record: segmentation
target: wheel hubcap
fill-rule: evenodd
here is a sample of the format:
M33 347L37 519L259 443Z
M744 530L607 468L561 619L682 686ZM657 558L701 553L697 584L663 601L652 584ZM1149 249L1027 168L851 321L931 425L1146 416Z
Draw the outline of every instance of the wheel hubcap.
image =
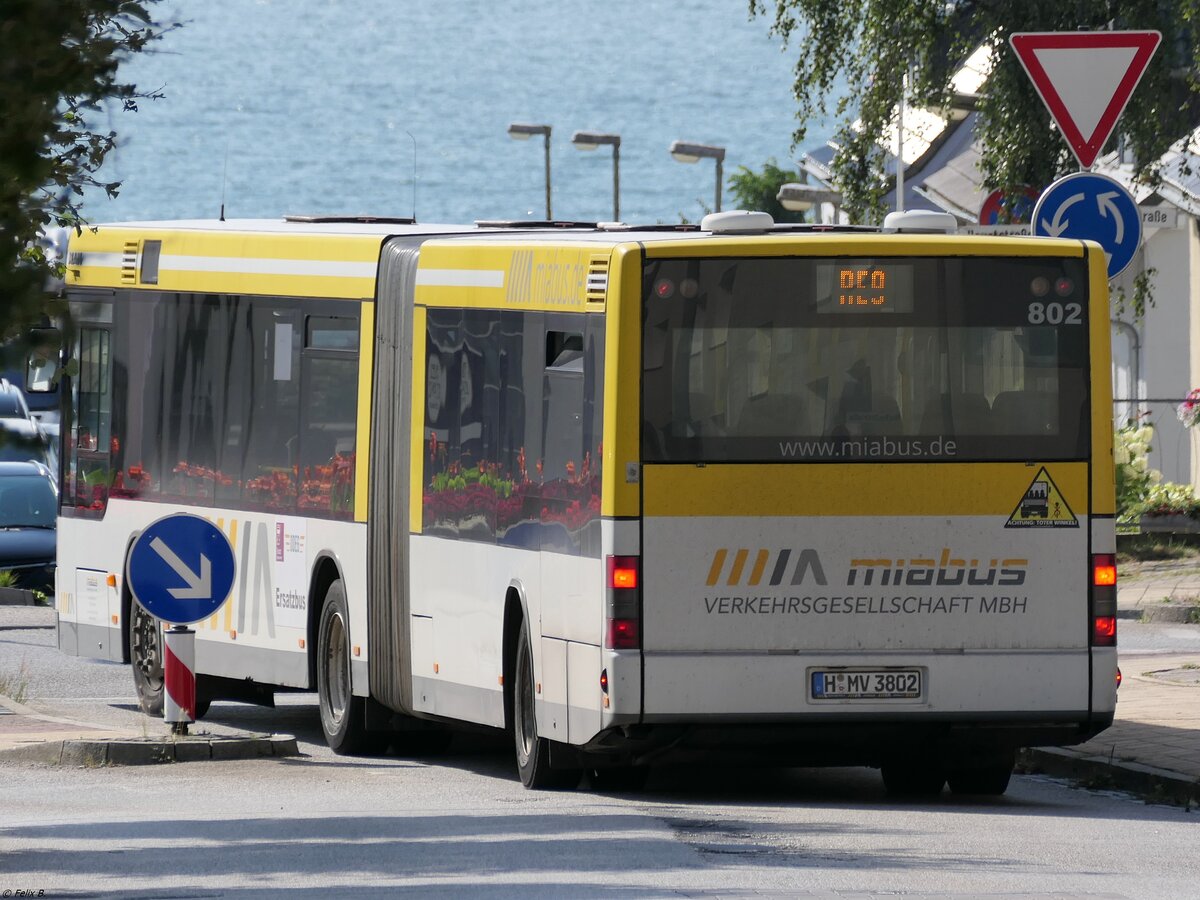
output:
M345 632L344 623L340 615L333 615L330 620L326 645L325 667L329 713L335 724L339 724L346 712L349 689L349 676L345 643Z
M516 730L519 741L518 750L524 762L531 757L536 737L536 729L533 704L532 675L530 661L527 653L523 651L517 673L517 682L515 695L516 711Z
M132 651L133 663L151 688L156 689L162 684L163 674L157 621L136 606L132 612L134 619L132 634Z

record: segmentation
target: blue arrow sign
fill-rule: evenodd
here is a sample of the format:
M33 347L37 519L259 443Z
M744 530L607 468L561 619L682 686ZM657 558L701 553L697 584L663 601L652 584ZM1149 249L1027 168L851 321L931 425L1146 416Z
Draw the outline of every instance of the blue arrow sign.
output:
M154 522L145 529L134 543L128 560L127 579L133 596L150 614L166 622L183 625L208 618L222 606L231 592L235 570L234 551L223 532L207 520L194 515L181 513L169 515Z
M1141 216L1134 198L1122 185L1109 177L1088 172L1081 172L1065 176L1052 184L1040 197L1034 210L1033 231L1035 235L1096 241L1106 252L1108 277L1113 279L1129 265L1141 243L1142 235Z

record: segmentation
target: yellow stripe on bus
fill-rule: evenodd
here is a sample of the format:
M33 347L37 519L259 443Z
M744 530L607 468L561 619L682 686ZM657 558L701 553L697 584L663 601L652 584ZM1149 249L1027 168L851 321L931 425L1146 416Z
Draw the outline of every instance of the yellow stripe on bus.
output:
M752 257L756 258L825 256L878 257L909 255L939 257L1081 257L1085 254L1080 241L1006 236L987 239L976 236L893 234L872 234L867 238L860 234L833 233L823 234L806 233L791 238L775 235L767 239L754 234L722 241L718 252L711 238L703 237L645 244L647 259L712 258L715 251L722 257Z
M1079 462L1061 463L1049 462L1027 465L1022 463L940 464L868 464L648 465L643 468L644 516L746 517L777 516L831 517L836 516L1000 516L1007 520L1020 506L1023 497L1043 466L1083 528L1088 510L1088 464ZM734 564L745 566L745 558Z
M423 527L424 459L427 451L424 431L425 401L425 357L426 309L416 306L413 311L412 333L414 337L412 344L412 364L413 368L410 437L410 491L409 530L414 533L420 533Z
M642 256L634 246L622 246L614 253L610 263L604 375L603 458L601 512L603 516L635 516L641 513L637 469L641 456L639 443L641 398L641 373Z
M102 226L71 237L66 275L68 285L120 288L146 288L169 291L357 299L373 297L381 238L377 233L364 235L259 233L228 231L142 229L117 226ZM142 252L147 241L160 241L158 274L153 282L142 282Z
M354 518L356 522L366 522L368 507L369 452L371 436L371 419L374 328L374 303L364 302L361 307L359 361L359 376L357 396L357 431L356 436Z
M1113 515L1116 509L1114 464L1113 459L1112 384L1108 373L1112 372L1108 290L1107 261L1101 246L1088 242L1089 284L1103 292L1103 297L1089 297L1091 389L1092 453L1093 460L1092 479L1092 500L1094 513Z
M461 241L449 242L428 241L422 248L415 280L415 301L418 305L527 311L575 312L602 312L603 306L588 306L589 269L594 257L611 253L612 244L580 243L551 246L507 242L500 244Z

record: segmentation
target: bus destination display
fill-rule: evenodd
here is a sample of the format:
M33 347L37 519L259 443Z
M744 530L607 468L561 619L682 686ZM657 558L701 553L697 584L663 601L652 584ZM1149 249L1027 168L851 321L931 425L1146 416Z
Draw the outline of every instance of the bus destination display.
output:
M911 263L883 262L867 259L844 259L817 263L815 269L817 312L824 313L906 313L913 311L913 272Z

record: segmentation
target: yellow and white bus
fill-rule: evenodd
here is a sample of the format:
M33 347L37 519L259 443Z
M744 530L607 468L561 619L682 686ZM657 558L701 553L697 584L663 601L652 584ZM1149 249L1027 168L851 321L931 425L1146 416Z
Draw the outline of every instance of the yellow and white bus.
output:
M132 602L125 575L130 544L145 525L175 510L209 517L230 537L238 566L230 602L196 628L200 696L269 701L279 689L316 690L325 737L337 752L433 750L457 722L509 729L526 786L633 784L650 765L714 755L795 765L877 765L892 792L1004 792L1017 747L1079 743L1111 724L1116 700L1115 553L1107 279L1103 251L1080 241L954 236L936 215L900 215L881 229L775 226L766 214L734 212L683 227L485 225L440 228L386 220L183 221L101 226L71 239L66 278L71 311L56 601L62 650L130 662L144 710L161 709L160 625Z

